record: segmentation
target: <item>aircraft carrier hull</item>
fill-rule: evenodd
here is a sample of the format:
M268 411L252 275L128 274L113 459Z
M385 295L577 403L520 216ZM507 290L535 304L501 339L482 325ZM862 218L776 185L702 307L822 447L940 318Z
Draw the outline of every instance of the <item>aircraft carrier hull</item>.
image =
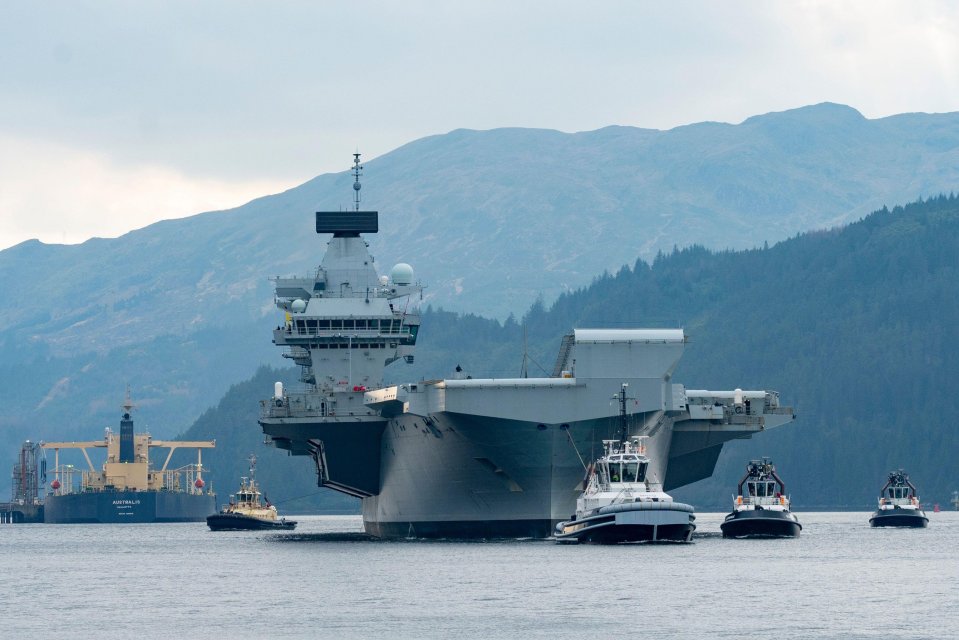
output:
M430 423L409 415L389 422L383 433L381 455L381 484L378 494L363 499L364 525L369 534L385 537L519 538L549 538L557 522L568 519L583 488L584 468L577 454L577 448L585 458L601 449L601 439L610 437L615 428L607 419L568 425L568 429L554 425L462 415L435 414Z
M377 537L473 538L549 538L559 522L569 520L584 487L585 463L602 452L603 440L617 437L618 416L581 418L582 411L562 406L586 388L571 381L525 382L510 391L508 382L495 383L503 388L496 394L472 387L493 384L470 381L468 390L487 414L449 410L451 405L464 406L450 380L426 385L423 403L410 398L406 412L389 415L310 418L285 415L285 406L267 405L260 422L275 444L294 453L307 453L306 446L313 446L320 484L361 498L365 531ZM724 441L747 437L764 428L763 423L747 415L742 425L684 418L677 423L660 411L630 413L629 421L650 436L647 443L651 480L667 487L681 486L711 475ZM491 415L495 406L502 413L537 415L541 420L519 419ZM591 393L604 401L592 413L609 410L608 393ZM411 411L418 403L436 410ZM442 403L430 394L446 394ZM791 420L791 413L781 415L783 420Z
M172 492L132 491L100 492L90 492L48 496L45 502L44 522L56 524L107 523L205 522L207 517L216 512L215 496Z

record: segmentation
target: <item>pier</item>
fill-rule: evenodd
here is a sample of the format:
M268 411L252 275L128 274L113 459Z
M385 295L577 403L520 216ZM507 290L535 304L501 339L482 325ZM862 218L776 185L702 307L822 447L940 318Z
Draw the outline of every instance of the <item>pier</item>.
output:
M0 503L0 524L43 523L43 518L44 509L42 504L19 504L15 502L7 502L5 503Z

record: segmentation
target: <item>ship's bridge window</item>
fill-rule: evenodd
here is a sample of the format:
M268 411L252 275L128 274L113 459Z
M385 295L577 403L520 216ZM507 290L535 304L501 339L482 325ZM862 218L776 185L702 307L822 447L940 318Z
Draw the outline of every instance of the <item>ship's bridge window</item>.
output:
M775 496L775 482L755 481L753 482L748 482L747 485L748 491L750 496L761 497L771 497Z
M621 482L622 474L621 463L617 462L611 462L608 464L610 481L613 482Z
M636 461L631 461L622 464L622 482L642 482L645 480L646 470L649 463Z

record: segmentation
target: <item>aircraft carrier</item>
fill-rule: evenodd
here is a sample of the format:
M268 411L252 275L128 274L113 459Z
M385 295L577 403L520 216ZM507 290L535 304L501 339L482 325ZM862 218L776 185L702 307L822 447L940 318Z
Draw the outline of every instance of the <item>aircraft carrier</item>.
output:
M384 386L384 367L398 361L412 362L421 321L414 302L423 292L409 264L396 264L388 275L379 275L362 234L378 233L378 212L360 210L361 164L354 154L354 209L346 212L316 212L316 233L332 235L320 266L309 276L275 278L275 303L284 313L284 322L273 331L273 340L300 369L305 389L290 393L277 382L272 398L261 402L260 426L275 445L297 455L311 455L316 465L319 485L361 498L365 531L380 537L452 537L459 538L550 537L556 524L569 518L582 487L585 462L602 450L602 440L619 436L619 406L611 399L627 388L630 435L647 435L648 477L667 491L710 476L724 444L794 420L793 409L781 405L777 391L691 391L671 378L688 340L682 329L576 329L563 338L551 378L474 379L467 376Z

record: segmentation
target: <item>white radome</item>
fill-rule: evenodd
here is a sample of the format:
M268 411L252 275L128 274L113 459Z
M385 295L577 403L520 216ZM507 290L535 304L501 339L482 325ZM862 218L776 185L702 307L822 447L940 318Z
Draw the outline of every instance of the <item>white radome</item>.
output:
M398 263L391 270L390 278L394 284L403 286L412 284L414 274L413 269L409 264L403 263Z

